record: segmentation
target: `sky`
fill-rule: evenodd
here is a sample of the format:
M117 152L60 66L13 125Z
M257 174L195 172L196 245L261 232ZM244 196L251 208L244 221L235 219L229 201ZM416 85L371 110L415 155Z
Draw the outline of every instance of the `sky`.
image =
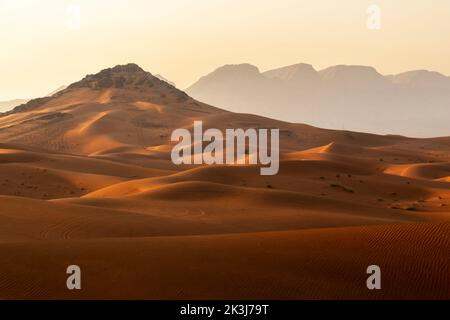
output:
M81 79L85 75L119 64L134 62L154 74L161 74L183 90L204 75L225 64L250 63L259 67L261 71L302 62L311 64L317 69L339 64L371 65L384 75L418 69L428 69L450 75L450 0L444 0L232 0L0 0L0 101L43 96L59 87ZM374 6L378 11L367 10Z

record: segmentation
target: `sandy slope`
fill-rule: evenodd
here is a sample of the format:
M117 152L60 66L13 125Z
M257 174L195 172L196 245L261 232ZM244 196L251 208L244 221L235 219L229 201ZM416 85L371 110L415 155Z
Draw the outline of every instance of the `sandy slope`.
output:
M10 258L2 264L2 273L0 277L0 298L48 298L83 299L87 298L164 299L318 299L366 298L375 299L407 299L420 298L449 299L448 249L450 245L448 238L449 225L432 223L387 226L326 229L299 231L201 236L100 239L92 240L19 242L10 244L0 243L0 252ZM83 268L83 290L76 292L66 290L63 279L66 266L75 262ZM383 269L382 291L369 291L365 286L367 266L376 263Z
M450 138L420 139L318 129L307 125L286 123L248 114L234 114L198 102L133 65L126 65L91 75L49 98L31 102L0 118L0 255L7 258L0 265L0 299L25 298L294 298L449 298ZM170 132L179 127L191 128L194 120L203 120L205 128L280 128L281 158L279 175L260 177L258 165L174 166L170 160ZM83 291L73 293L65 289L65 268L70 264L79 264L83 271ZM366 266L376 263L382 267L383 291L373 292L365 288Z

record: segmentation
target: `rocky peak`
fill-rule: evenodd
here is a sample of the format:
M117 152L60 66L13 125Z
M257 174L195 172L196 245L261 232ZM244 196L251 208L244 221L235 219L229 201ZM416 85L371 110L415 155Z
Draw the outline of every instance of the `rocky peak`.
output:
M26 103L21 105L6 113L0 114L3 116L14 113L24 112L36 109L48 102L65 94L70 91L85 88L89 88L93 90L112 89L138 90L140 92L146 92L157 93L162 100L172 98L173 101L184 102L190 97L184 92L177 89L172 85L154 76L137 65L138 64L130 63L125 65L120 65L110 68L104 69L97 73L88 75L81 80L70 85L66 89L62 90L51 96L42 98L33 99Z
M150 73L145 71L136 64L131 63L124 65L118 65L114 67L105 69L95 74L88 75L81 80L70 85L68 89L81 88L86 87L94 89L117 88L126 88L153 87L157 82L161 81Z

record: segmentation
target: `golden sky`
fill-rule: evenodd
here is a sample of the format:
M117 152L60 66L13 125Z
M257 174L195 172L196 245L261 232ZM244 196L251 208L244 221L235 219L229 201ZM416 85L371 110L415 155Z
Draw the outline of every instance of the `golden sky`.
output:
M154 74L160 73L183 89L207 73L224 64L248 62L258 66L262 70L303 62L312 64L318 69L337 64L351 64L372 65L384 74L396 73L416 69L430 69L450 75L450 0L444 0L199 0L0 0L0 100L41 96L63 85L78 80L83 76L117 64L135 62ZM367 29L367 7L377 4L381 10L381 30Z

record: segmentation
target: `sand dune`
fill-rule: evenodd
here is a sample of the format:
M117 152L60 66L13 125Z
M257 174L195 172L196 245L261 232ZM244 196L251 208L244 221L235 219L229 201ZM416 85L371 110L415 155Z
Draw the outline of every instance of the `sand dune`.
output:
M2 264L2 272L0 278L0 298L45 299L51 298L82 299L102 298L107 299L274 299L418 299L449 299L448 248L448 224L435 224L431 223L375 227L361 227L262 233L184 237L168 237L59 241L37 241L30 243L0 244L0 251L10 258ZM83 291L67 291L63 281L45 281L65 270L75 259L84 270ZM375 262L383 268L383 291L369 291L365 286L365 268Z
M131 64L107 69L84 78L52 96L31 101L0 117L0 254L7 258L0 266L0 299L96 298L155 299L254 299L347 298L402 299L423 298L449 299L450 167L450 138L416 139L391 135L386 136L346 131L320 129L307 125L284 122L249 114L232 113L199 102L135 65ZM260 176L258 165L175 166L170 159L170 133L177 128L192 129L193 120L202 120L205 128L280 128L280 170L276 176ZM76 292L65 289L66 267L70 264L79 264L83 271L83 290ZM366 266L379 264L383 271L383 291L368 291L365 285ZM289 70L279 70L272 77L295 77Z
M449 178L450 176L450 163L428 163L424 164L406 165L401 165L391 166L385 171L388 173L395 174L403 176L416 178L421 179L437 180Z

